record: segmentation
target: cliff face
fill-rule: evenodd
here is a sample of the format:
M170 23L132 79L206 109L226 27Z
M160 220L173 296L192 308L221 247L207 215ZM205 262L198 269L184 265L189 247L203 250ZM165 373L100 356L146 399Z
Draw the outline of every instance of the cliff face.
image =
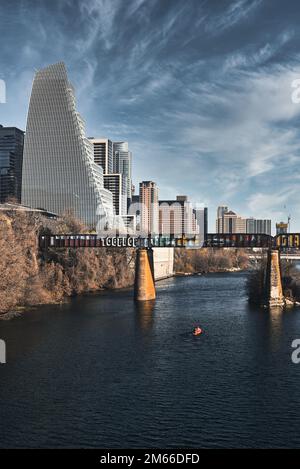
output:
M48 220L40 216L19 212L12 214L0 214L0 314L12 311L22 306L50 303L62 301L64 297L107 288L120 288L129 286L133 284L133 270L134 251L127 249L120 249L116 250L105 248L63 249L40 252L38 248L38 235L44 232L49 233L78 233L86 231L84 226L77 221L69 214L59 220Z

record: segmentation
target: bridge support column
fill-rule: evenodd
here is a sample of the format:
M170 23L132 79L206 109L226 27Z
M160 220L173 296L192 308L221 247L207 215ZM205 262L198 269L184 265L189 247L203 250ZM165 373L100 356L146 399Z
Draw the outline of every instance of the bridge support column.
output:
M156 297L156 293L154 279L153 249L149 248L138 248L137 253L135 271L135 275L134 296L135 300L140 301L145 301L154 300Z
M268 256L266 273L265 278L265 302L266 306L273 307L280 306L284 306L285 302L282 285L281 277L280 258L280 254L278 250L271 250L271 248L268 252Z

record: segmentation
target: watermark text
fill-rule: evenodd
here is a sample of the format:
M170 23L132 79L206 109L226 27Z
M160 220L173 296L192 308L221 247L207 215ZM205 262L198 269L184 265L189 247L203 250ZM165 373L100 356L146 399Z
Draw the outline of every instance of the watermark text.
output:
M0 339L0 364L5 364L6 362L6 344L4 340Z
M291 347L295 349L292 353L291 358L293 363L295 364L299 364L300 362L300 339L296 339L292 341Z

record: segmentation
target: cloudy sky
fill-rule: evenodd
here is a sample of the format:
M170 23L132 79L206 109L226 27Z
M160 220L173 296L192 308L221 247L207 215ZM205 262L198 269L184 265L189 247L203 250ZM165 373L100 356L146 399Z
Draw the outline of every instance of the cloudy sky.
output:
M78 107L86 122L87 135L129 140L134 156L134 183L150 178L158 183L161 198L173 198L178 194L188 194L194 203L201 203L209 207L210 229L214 229L215 210L218 204L226 204L242 215L270 218L274 221L292 216L292 229L300 231L299 187L300 183L300 105L292 101L292 82L300 77L300 3L296 0L93 0L36 0L0 1L0 15L1 21L0 78L7 83L7 103L0 105L0 123L25 129L28 104L34 70L62 60L67 64L69 76L75 87Z

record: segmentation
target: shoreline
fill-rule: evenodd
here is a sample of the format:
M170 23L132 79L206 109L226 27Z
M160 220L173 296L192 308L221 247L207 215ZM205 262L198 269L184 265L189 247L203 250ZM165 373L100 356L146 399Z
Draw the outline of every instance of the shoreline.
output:
M79 298L87 296L98 295L105 292L115 292L127 290L132 290L134 285L132 285L123 287L113 288L103 288L98 290L94 290L88 291L78 294L69 296L65 296L62 300L50 302L41 303L23 306L18 306L12 311L8 311L4 313L0 314L0 321L6 321L16 319L22 317L27 310L34 310L43 306L66 304L74 298ZM205 272L196 272L192 273L186 272L176 272L175 271L173 275L169 275L155 280L155 284L170 278L183 277L203 276L202 275L221 273L228 273L245 272L245 269L224 269L222 270L211 271Z
M230 273L245 272L249 271L249 269L237 268L229 268L227 269L219 269L206 271L192 272L178 272L174 273L174 276L177 277L196 276L198 276L205 275L214 273Z

